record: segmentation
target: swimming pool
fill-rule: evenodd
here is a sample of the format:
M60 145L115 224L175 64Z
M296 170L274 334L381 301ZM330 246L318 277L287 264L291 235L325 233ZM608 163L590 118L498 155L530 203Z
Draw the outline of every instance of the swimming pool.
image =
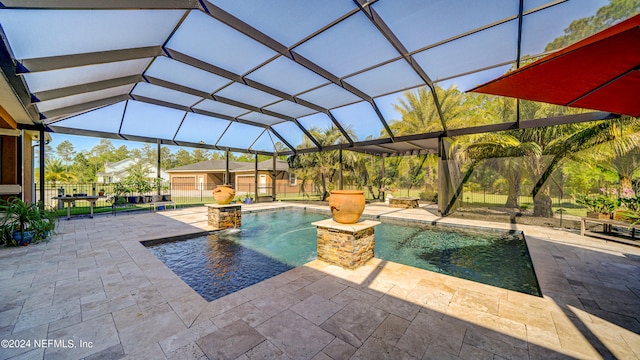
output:
M310 223L328 218L327 214L298 210L283 210L244 214L241 229L229 229L190 239L149 245L149 250L153 253L205 299L211 301L249 286L316 259L316 228ZM522 232L514 232L424 224L383 223L375 228L376 240L375 257L382 259L538 296L540 291Z

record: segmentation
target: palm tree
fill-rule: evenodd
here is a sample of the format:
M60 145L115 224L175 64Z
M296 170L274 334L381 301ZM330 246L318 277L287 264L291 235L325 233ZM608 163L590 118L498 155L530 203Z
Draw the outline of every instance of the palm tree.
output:
M550 157L549 163L544 170L541 159L531 163L533 173L537 178L533 189L534 201L534 215L549 217L553 215L551 209L551 203L548 187L543 187L562 161L575 153L587 150L594 152L603 147L614 147L620 152L627 152L638 146L640 138L637 132L640 128L640 122L634 118L620 118L622 119L599 121L582 124L574 124L533 129L527 132L529 136L543 146L543 154ZM627 128L627 133L622 129ZM535 210L537 204L539 209Z
M505 207L517 207L520 194L520 187L522 180L522 171L524 167L523 157L539 157L542 153L542 149L537 143L523 140L517 137L518 133L514 132L504 132L502 133L494 133L484 134L466 137L458 140L456 146L460 149L457 155L460 160L470 162L471 169L475 168L483 160L485 165L491 167L504 177L508 185L508 193Z
M338 170L339 164L339 154L338 150L329 150L310 153L305 153L293 156L289 161L291 166L297 169L295 174L302 180L312 179L317 188L322 189L322 200L325 200L329 195L329 191L335 181L335 175ZM342 139L342 133L335 127L332 126L324 129L316 128L309 129L309 133L319 142L321 146L327 146L339 144ZM343 166L348 169L353 169L356 158L355 154L351 152L343 152ZM305 137L300 147L305 148L312 147L309 139ZM353 140L357 139L355 134L351 128L344 129Z
M605 146L617 148L620 152L629 151L638 144L638 136L637 131L640 127L637 119L625 118L615 120L599 121L588 123L561 125L537 128L514 130L501 133L483 135L479 136L480 141L460 143L461 153L476 163L480 160L495 158L522 156L522 160L503 174L506 178L518 172L529 177L534 185L532 193L534 197L534 216L553 217L549 187L544 185L564 159L568 158L579 152L588 149L593 152L597 149ZM521 179L511 177L513 181L517 184ZM627 128L626 133L620 127ZM510 166L506 164L502 170Z
M594 166L602 170L611 172L617 174L620 184L620 191L629 193L633 189L632 182L633 175L640 169L640 148L635 146L640 140L640 120L630 118L623 121L625 126L622 126L618 129L612 130L616 132L620 131L620 136L613 141L597 145L589 151L576 154L575 159L588 166Z
M389 125L393 133L399 136L402 135L416 134L442 130L442 127L439 114L432 95L427 87L422 87L414 91L408 91L403 94L404 99L400 99L398 104L394 104L394 109L401 115L401 119L397 120L392 120Z
M400 119L392 120L388 125L396 136L419 134L443 130L439 112L434 101L433 95L427 86L414 90L404 92L403 97L393 107L401 115ZM483 102L491 98L487 95L473 94L465 94L453 85L446 90L438 86L434 87L440 105L440 109L448 127L452 128L497 122L496 116L484 111ZM500 111L492 113L500 115Z
M67 172L66 167L60 159L52 158L46 158L45 161L45 181L54 183L61 182L68 182L74 179L74 176Z

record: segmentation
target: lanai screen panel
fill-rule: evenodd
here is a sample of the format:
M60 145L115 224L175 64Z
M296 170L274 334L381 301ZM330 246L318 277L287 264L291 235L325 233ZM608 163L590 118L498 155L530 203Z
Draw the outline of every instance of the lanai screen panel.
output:
M442 44L416 54L415 58L421 66L427 70L434 80L440 80L480 70L499 64L510 63L516 60L517 50L517 35L518 23L515 19L507 22L478 32L453 41Z
M248 149L266 130L266 129L253 126L242 123L233 122L226 130L216 144L217 145L224 147L244 149Z
M279 97L257 89L238 83L233 83L216 93L215 96L221 97L257 107L263 107L281 100Z
M186 114L184 111L164 107L137 101L128 101L127 107L122 122L120 133L124 135L130 135L163 139L172 139L179 127Z
M221 136L229 126L231 122L230 121L213 117L194 113L188 113L181 124L179 129L175 135L174 140L179 143L183 141L186 142L206 144L214 144L219 140Z
M133 86L131 85L124 85L98 90L78 93L67 96L60 97L38 102L36 106L39 112L45 114L57 114L56 110L72 108L77 105L88 103L121 95L125 95L129 94Z
M375 102L389 125L391 132L396 136L414 135L429 132L435 132L444 130L443 121L438 110L438 106L433 95L432 89L426 86L417 88L398 93L382 96L374 99ZM441 111L446 116L448 107L444 106ZM447 100L448 103L453 100Z
M134 97L140 96L178 105L189 107L199 102L201 99L200 97L179 91L148 83L138 83L131 93Z
M268 106L264 109L271 111L290 117L297 118L315 113L318 112L317 111L288 100L284 100Z
M285 121L284 119L277 117L268 115L258 112L251 112L240 117L240 119L262 124L267 125L271 125L279 123Z
M33 93L39 93L50 90L62 89L80 85L93 83L132 76L141 74L153 58L143 58L141 59L136 59L76 67L65 68L43 72L26 73L23 76L29 87Z
M219 7L287 47L290 47L320 30L344 15L357 9L355 3L351 1L335 0L329 0L320 2L310 1L286 0L267 2L260 0L234 1L219 0L212 0L207 2Z
M193 109L217 114L221 114L224 116L233 117L237 117L243 114L249 113L250 110L218 101L206 99L194 106L193 105Z
M324 145L345 144L349 142L345 135L340 131L336 125L328 115L324 113L319 113L307 116L298 119L299 123L311 133L313 134L317 134L318 140Z
M324 108L330 109L361 101L361 98L335 84L329 84L327 85L302 94L298 96L299 98L318 105Z
M329 81L316 73L312 71L284 56L280 56L247 75L246 78L268 86L290 95L297 95L315 88L329 83ZM295 82L290 80L295 78Z
M165 57L157 57L151 65L143 74L147 77L151 77L210 94L230 83L231 81L223 77L184 63Z
M191 11L187 17L167 43L167 48L175 50L210 64L227 70L236 74L244 74L276 54L272 50L243 34L200 11ZM212 42L210 36L215 37Z
M360 102L355 104L349 105L332 110L332 113L337 120L347 131L356 140L365 140L376 139L390 136L386 132L380 119L368 103L364 102Z
M403 90L410 89L423 84L423 80L419 76L404 59L401 59L346 78L345 81L370 96L374 97L398 91L399 89Z
M312 61L331 73L341 78L397 57L399 54L367 18L363 13L356 13L337 24L295 48L295 52ZM337 47L341 51L336 51Z
M486 0L482 1L468 0L438 1L407 0L409 1L376 1L372 6L408 50L412 52L427 47L431 47L442 42L455 40L463 34L481 29L498 22L513 18L518 15L519 0Z
M525 0L520 7L520 0L459 0L447 1L395 0L266 1L184 0L131 0L126 7L101 0L69 1L63 0L37 1L0 0L0 25L2 29L2 70L18 94L26 94L23 101L36 123L42 122L61 132L116 136L134 135L141 138L203 144L212 149L262 152L281 151L279 143L289 142L284 151L294 151L301 146L317 150L325 141L353 146L368 146L366 139L390 142L407 135L428 139L447 135L447 130L518 120L524 115L513 110L513 117L478 116L479 111L464 108L477 98L462 94L469 89L523 65L530 60L575 42L601 29L583 29L562 43L568 25L581 26L576 20L594 17L597 11L610 4L608 0L570 1ZM426 89L428 122L402 125L406 118L396 110L409 95ZM200 115L228 122L223 130L204 120ZM390 145L387 149L409 149L417 143ZM232 134L243 133L252 137L236 141ZM517 102L504 100L506 106L515 108ZM194 131L202 126L202 137ZM456 98L446 91L457 90ZM632 9L627 17L639 12ZM150 111L137 111L146 106Z
M119 103L107 106L90 111L53 123L55 125L71 129L110 133L116 134L118 133L122 122L122 118L125 110L126 102L124 101Z
M251 150L269 152L276 152L276 143L274 139L270 133L266 129L257 140L251 145L249 149ZM284 145L281 143L279 141L277 147L284 148Z
M310 140L308 136L295 124L291 122L283 122L278 124L277 124L272 127L283 139L288 144L295 149L306 149L315 147L314 143Z
M91 53L162 45L173 30L185 11L181 10L57 10L35 9L4 9L0 15L0 19L5 34L11 38L11 49L16 59L27 59L60 56L74 54Z

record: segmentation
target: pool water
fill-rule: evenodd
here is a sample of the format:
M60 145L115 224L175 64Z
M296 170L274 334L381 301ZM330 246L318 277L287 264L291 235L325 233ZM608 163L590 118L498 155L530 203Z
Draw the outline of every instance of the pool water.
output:
M426 225L418 227L381 224L375 228L375 257L382 259L440 273L516 291L538 296L541 294L522 232L487 230L475 228L460 228L440 225L436 226Z
M208 235L180 241L175 241L148 246L149 250L206 300L211 301L267 279L316 259L316 229L310 222L326 219L328 215L299 211L271 211L251 214L243 214L241 229L227 229Z
M299 210L286 210L244 214L241 229L229 229L187 240L168 242L147 247L153 253L205 299L211 301L249 286L316 259L316 228L310 223L325 219L329 215ZM518 232L470 229L447 226L415 225L383 223L375 227L375 257L382 259L538 296L540 292L523 235Z

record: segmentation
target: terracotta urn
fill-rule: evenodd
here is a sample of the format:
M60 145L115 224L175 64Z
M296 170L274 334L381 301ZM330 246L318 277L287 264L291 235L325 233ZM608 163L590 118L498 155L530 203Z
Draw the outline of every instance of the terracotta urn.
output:
M352 224L358 221L364 210L365 204L364 191L360 190L333 190L330 197L327 198L334 220L337 222L345 224Z
M231 185L218 185L213 191L213 196L216 201L219 205L223 205L230 204L235 196L235 191Z

